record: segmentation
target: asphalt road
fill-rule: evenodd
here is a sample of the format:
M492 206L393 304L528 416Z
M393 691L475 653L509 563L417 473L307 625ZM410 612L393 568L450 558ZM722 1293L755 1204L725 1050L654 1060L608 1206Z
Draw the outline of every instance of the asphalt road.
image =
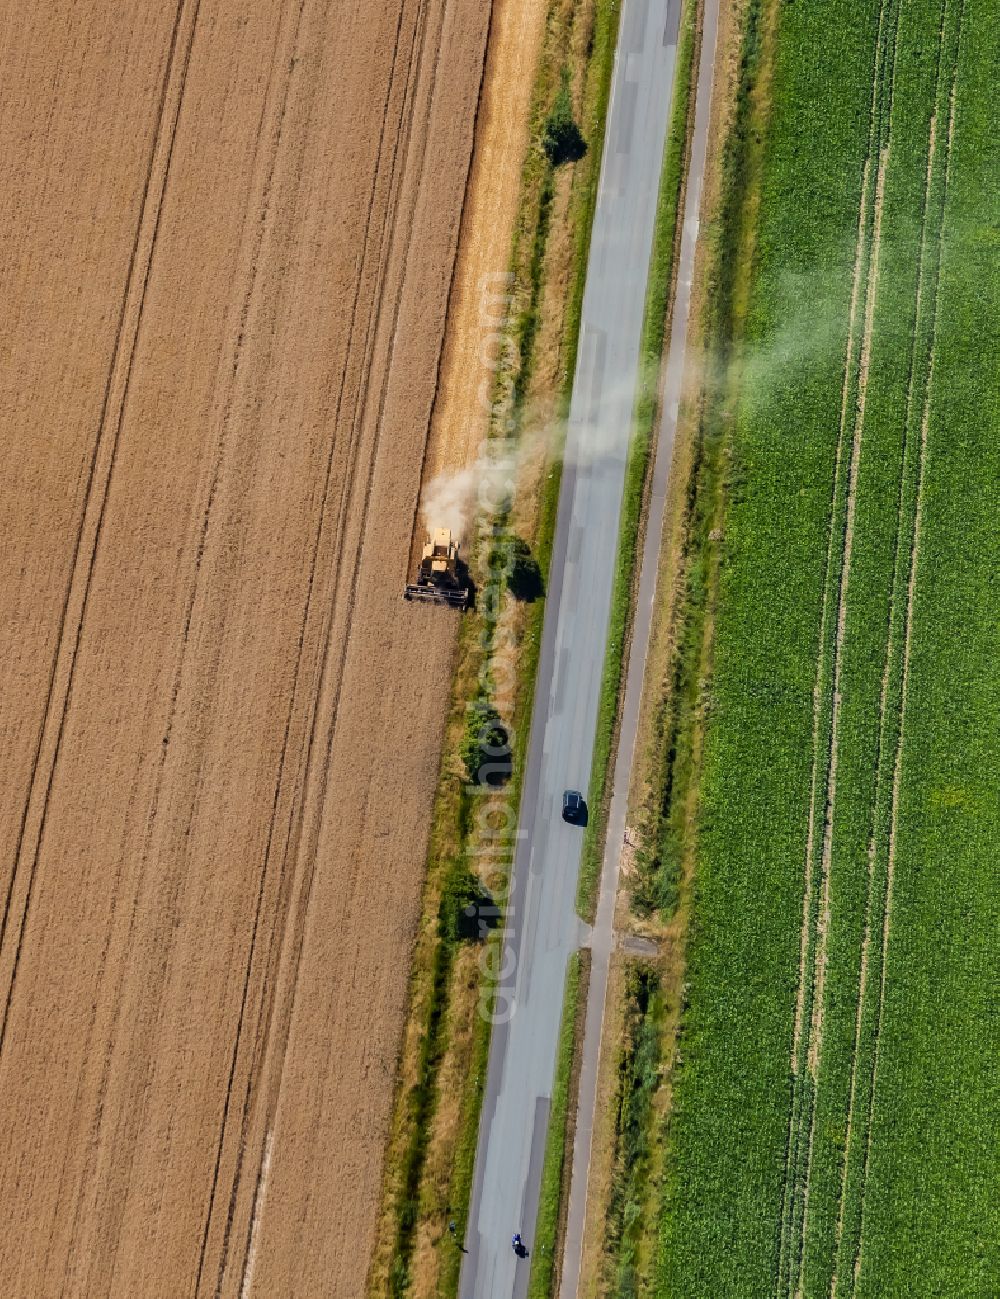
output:
M632 409L637 384L640 337L657 196L673 82L681 0L624 0L608 115L604 155L589 256L578 358L571 404L558 515L506 933L506 982L513 994L513 1014L493 1031L460 1293L464 1299L512 1299L526 1294L530 1261L517 1261L511 1246L511 1234L518 1229L531 1250L568 957L585 937L574 908L583 831L560 820L562 794L565 788L588 790L601 677L604 663Z
M614 916L629 789L656 589L665 504L681 393L690 302L708 136L720 0L705 0L690 159L668 348L661 393L661 411L624 694L618 749L614 770L606 842L597 912L591 939L592 956L583 1043L560 1293L562 1299L574 1299L579 1284L597 1090L598 1070L610 959L615 943Z

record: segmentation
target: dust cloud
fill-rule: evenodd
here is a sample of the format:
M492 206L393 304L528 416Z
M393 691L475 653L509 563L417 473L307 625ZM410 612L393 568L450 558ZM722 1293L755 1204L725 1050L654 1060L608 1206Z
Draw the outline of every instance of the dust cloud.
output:
M437 527L448 527L459 541L469 542L478 521L503 511L511 502L524 465L560 458L578 466L608 456L625 457L633 435L637 388L622 382L602 389L599 406L576 421L566 437L566 425L528 409L522 416L519 435L484 437L475 460L464 468L441 473L423 486L420 507L421 522L428 532ZM733 393L752 417L774 388L800 380L811 368L828 364L833 356L842 357L851 284L848 248L843 266L832 256L828 265L809 272L785 272L774 290L782 307L779 326L762 339L743 339L735 352L687 354L682 389L686 398L703 388ZM657 365L647 368L637 391L649 393L660 377ZM595 339L584 330L580 340L580 357ZM588 401L577 393L574 407L586 407Z

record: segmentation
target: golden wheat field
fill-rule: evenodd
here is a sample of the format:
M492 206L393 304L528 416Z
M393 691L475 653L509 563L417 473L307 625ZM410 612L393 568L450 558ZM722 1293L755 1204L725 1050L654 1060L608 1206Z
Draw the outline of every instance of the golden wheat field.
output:
M5 183L0 190L0 434L5 466L0 544L0 1204L0 1294L7 1296L351 1296L361 1294L368 1265L456 625L454 616L402 602L480 91L490 6L449 0L180 0L52 0L40 6L7 6L1 19L0 153Z

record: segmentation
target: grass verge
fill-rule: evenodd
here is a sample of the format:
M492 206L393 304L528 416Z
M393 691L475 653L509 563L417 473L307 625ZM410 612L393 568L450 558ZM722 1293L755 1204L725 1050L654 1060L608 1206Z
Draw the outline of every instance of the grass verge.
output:
M601 1286L605 1293L617 1296L638 1296L640 1285L640 1255L648 1216L646 1212L652 1148L656 1140L654 1099L661 1077L663 998L657 971L652 965L630 960L624 968L624 1016L623 1033L616 1062L617 1086L614 1115L612 1171L604 1231Z
M648 792L644 806L634 809L638 839L629 886L629 905L638 919L667 924L685 896L685 872L692 873L704 725L710 706L714 627L722 554L724 510L727 492L737 485L738 471L730 452L732 362L745 324L749 281L755 253L755 226L764 131L769 108L769 64L764 49L773 45L776 9L758 0L747 0L737 19L738 65L725 74L731 83L732 108L719 165L719 193L702 235L706 251L698 338L691 351L700 350L701 387L692 401L682 404L678 433L679 442L689 426L690 451L672 587L662 614L661 634L668 647L660 700L652 711L651 735L642 747ZM683 968L683 917L674 936Z

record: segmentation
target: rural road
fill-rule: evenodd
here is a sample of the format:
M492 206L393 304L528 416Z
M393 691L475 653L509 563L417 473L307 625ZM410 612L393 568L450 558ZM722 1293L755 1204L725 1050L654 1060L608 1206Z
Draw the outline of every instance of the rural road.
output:
M597 1098L597 1079L611 951L614 945L614 916L630 780L657 581L664 510L678 416L709 124L720 0L705 0L690 161L666 364L663 377L661 411L627 673L597 912L591 939L592 956L581 1058L577 1111L560 1289L561 1299L574 1299L580 1279L593 1128Z
M612 84L603 162L589 256L578 358L571 403L558 515L507 923L504 995L513 994L513 1013L493 1030L460 1292L462 1299L519 1299L527 1290L529 1262L514 1258L511 1234L519 1229L531 1250L568 958L586 936L574 909L583 831L561 822L562 790L589 787L600 683L604 664L631 417L638 376L640 337L659 181L674 77L681 0L624 0Z

